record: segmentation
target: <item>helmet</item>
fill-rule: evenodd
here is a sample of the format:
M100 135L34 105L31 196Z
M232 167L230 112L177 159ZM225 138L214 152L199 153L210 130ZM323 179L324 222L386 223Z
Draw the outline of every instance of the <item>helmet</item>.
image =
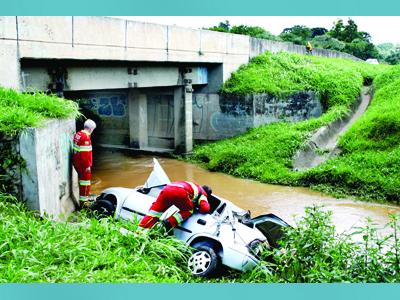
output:
M203 185L202 188L206 193L208 198L210 197L212 193L212 189L208 186L207 185Z
M84 123L84 128L87 128L93 130L96 128L96 124L93 120L89 119L87 119Z

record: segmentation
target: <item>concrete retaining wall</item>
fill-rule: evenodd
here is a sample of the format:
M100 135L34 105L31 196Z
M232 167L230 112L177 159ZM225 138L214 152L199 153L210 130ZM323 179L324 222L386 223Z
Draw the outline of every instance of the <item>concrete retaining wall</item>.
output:
M297 45L293 44L293 43L272 41L263 39L251 38L250 41L250 59L264 52L269 51L273 53L284 52L289 52L301 54L305 55L307 52L305 46ZM362 61L362 60L349 54L333 50L314 48L311 54L318 56L322 56L334 58L343 58L355 60Z
M320 116L323 112L321 103L318 95L313 92L300 92L280 98L269 94L257 94L240 97L226 96L220 96L217 94L193 94L193 136L195 140L216 140L233 136L244 132L250 128L256 127L278 121L283 121L296 122Z
M63 215L67 215L73 211L78 198L78 190L77 175L72 166L71 159L71 143L75 129L75 119L68 120L54 120L48 121L44 127L36 128L27 128L20 134L19 141L19 148L20 154L26 162L26 173L24 170L21 175L22 193L22 198L31 209L38 210L42 214L46 213L57 218Z

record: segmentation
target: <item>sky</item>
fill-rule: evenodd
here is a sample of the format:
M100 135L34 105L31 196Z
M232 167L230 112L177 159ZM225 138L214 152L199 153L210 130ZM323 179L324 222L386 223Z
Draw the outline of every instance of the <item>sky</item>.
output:
M143 16L139 17L133 16L126 16L124 17L115 17L144 22L168 25L175 25L184 27L195 28L212 27L222 21L229 20L230 25L241 25L260 26L275 35L280 34L284 28L291 27L295 25L304 25L308 27L324 27L328 30L332 28L334 22L342 18L346 24L349 17L340 17L326 16L322 17L316 16L248 16L178 16ZM398 31L400 27L400 16L387 16L383 17L377 16L356 16L350 18L354 20L358 26L358 30L367 32L371 35L373 44L379 44L387 42L391 42L395 44L400 43L400 35Z

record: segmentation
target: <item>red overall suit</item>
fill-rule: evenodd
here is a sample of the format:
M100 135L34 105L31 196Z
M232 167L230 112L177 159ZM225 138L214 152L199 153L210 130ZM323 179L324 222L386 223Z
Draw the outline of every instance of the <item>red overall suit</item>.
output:
M79 184L79 199L80 203L84 202L89 200L90 189L91 185L90 178L91 180L92 154L92 145L90 135L87 131L83 130L74 134L73 145L73 165L76 170L78 174Z
M182 181L180 182L174 182L169 184L163 188L156 200L151 206L147 215L143 218L139 224L140 227L149 228L153 227L154 225L166 210L174 204L180 211L167 219L172 227L175 227L192 215L194 208L198 208L200 213L206 214L211 209L207 199L207 193L198 185L191 182Z

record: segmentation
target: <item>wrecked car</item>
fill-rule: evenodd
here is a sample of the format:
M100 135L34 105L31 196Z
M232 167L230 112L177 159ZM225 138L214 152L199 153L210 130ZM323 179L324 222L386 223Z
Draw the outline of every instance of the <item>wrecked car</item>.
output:
M231 202L216 195L212 195L209 201L211 207L209 215L196 212L172 231L177 239L184 241L187 245L195 249L188 260L188 266L193 275L205 277L213 276L224 266L241 271L248 271L257 266L259 262L258 256L262 245L269 247L278 247L278 241L282 235L282 227L289 226L286 222L272 214L265 214L251 219L250 212L238 207ZM128 220L135 219L139 220L146 215L150 207L164 186L170 182L168 177L156 159L153 159L154 167L144 186L133 188L112 187L104 190L92 205L92 209L103 216L113 216L117 218ZM165 219L177 212L177 208L173 206L165 212L161 219Z

